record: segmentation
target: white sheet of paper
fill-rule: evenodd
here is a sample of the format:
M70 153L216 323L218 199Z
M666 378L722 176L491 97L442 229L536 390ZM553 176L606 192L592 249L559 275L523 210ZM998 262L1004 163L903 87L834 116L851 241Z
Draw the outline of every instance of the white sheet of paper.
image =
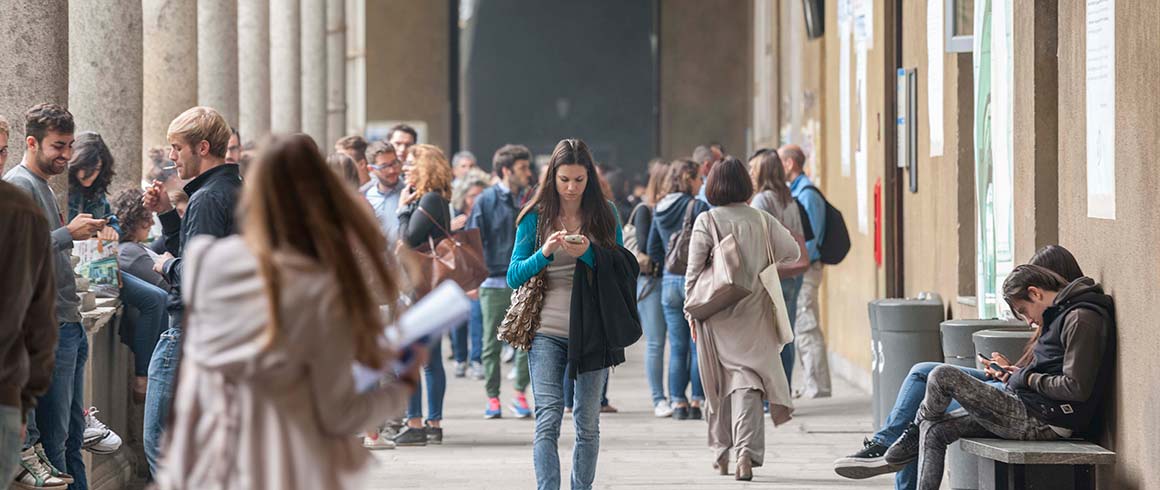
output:
M851 47L851 24L848 17L839 22L839 35L838 40L840 48L839 63L839 111L840 129L841 175L848 178L851 174L853 153L851 137L851 71L850 67Z
M470 317L471 303L462 289L452 281L445 281L400 316L397 323L386 327L381 342L385 348L391 346L406 347L424 337L433 337L438 341L443 334L460 325ZM372 389L391 369L375 370L354 362L352 372L355 379L356 389L361 392Z
M860 100L860 123L859 150L855 155L856 193L858 216L858 226L859 232L865 235L869 234L869 214L868 151L868 125L869 117L867 79L867 49L866 45L859 43L856 58L857 82Z
M930 147L930 156L934 157L943 155L944 149L944 26L945 20L943 10L945 0L927 0L927 99Z
M1087 178L1087 217L1103 219L1116 219L1115 158L1115 0L1086 0L1086 144Z

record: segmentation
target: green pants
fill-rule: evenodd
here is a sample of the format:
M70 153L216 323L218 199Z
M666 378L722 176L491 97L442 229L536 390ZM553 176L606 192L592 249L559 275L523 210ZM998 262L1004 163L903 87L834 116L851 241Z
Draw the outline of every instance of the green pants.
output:
M498 398L500 394L501 374L501 362L500 358L503 343L497 339L497 331L510 305L512 290L507 288L484 288L480 287L479 292L483 323L483 340L482 361L484 369L486 395L490 398ZM515 359L516 377L514 381L515 390L521 393L525 391L529 383L529 376L527 352L517 349Z

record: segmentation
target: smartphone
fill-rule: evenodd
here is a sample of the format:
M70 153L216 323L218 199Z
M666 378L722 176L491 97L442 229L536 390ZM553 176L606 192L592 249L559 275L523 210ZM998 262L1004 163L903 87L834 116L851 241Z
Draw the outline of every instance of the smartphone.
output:
M579 234L574 234L572 235L567 235L563 238L566 242L574 244L582 244L584 240L584 236Z
M977 354L979 358L983 364L1000 373L1005 371L1003 367L996 362L980 353Z

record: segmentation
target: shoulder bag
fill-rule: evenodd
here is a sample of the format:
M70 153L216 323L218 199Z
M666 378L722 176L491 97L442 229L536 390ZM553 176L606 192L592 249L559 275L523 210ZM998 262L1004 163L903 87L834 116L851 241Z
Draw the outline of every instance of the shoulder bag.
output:
M497 339L506 342L514 348L526 351L530 350L532 342L540 325L541 315L546 288L546 268L512 292L510 306L503 318L497 332ZM538 225L534 253L541 253L541 229Z
M746 274L745 264L735 237L732 233L720 238L713 212L711 210L706 216L707 224L714 244L706 259L706 265L700 272L693 286L688 292L685 304L685 310L695 320L705 320L717 313L736 304L740 300L751 294L752 274Z
M424 276L415 282L421 292L431 291L445 280L453 280L465 291L475 290L488 277L488 271L483 257L481 236L479 229L466 229L451 233L445 228L426 210L419 206L418 210L428 217L437 228L443 232L444 237L437 242L429 235L428 240L429 249L416 251L423 263L421 269Z
M688 204L686 208L683 224L681 229L671 234L669 241L669 247L665 257L665 270L671 274L684 275L687 269L687 264L689 249L689 243L691 239L693 224L693 211L697 201L694 197Z

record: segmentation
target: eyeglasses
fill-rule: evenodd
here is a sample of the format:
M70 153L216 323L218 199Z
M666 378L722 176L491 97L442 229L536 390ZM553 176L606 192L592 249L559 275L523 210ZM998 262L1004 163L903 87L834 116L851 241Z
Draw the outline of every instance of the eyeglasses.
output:
M373 170L380 171L390 168L396 168L400 166L400 162L397 160L390 164L384 165L370 164L367 166Z

